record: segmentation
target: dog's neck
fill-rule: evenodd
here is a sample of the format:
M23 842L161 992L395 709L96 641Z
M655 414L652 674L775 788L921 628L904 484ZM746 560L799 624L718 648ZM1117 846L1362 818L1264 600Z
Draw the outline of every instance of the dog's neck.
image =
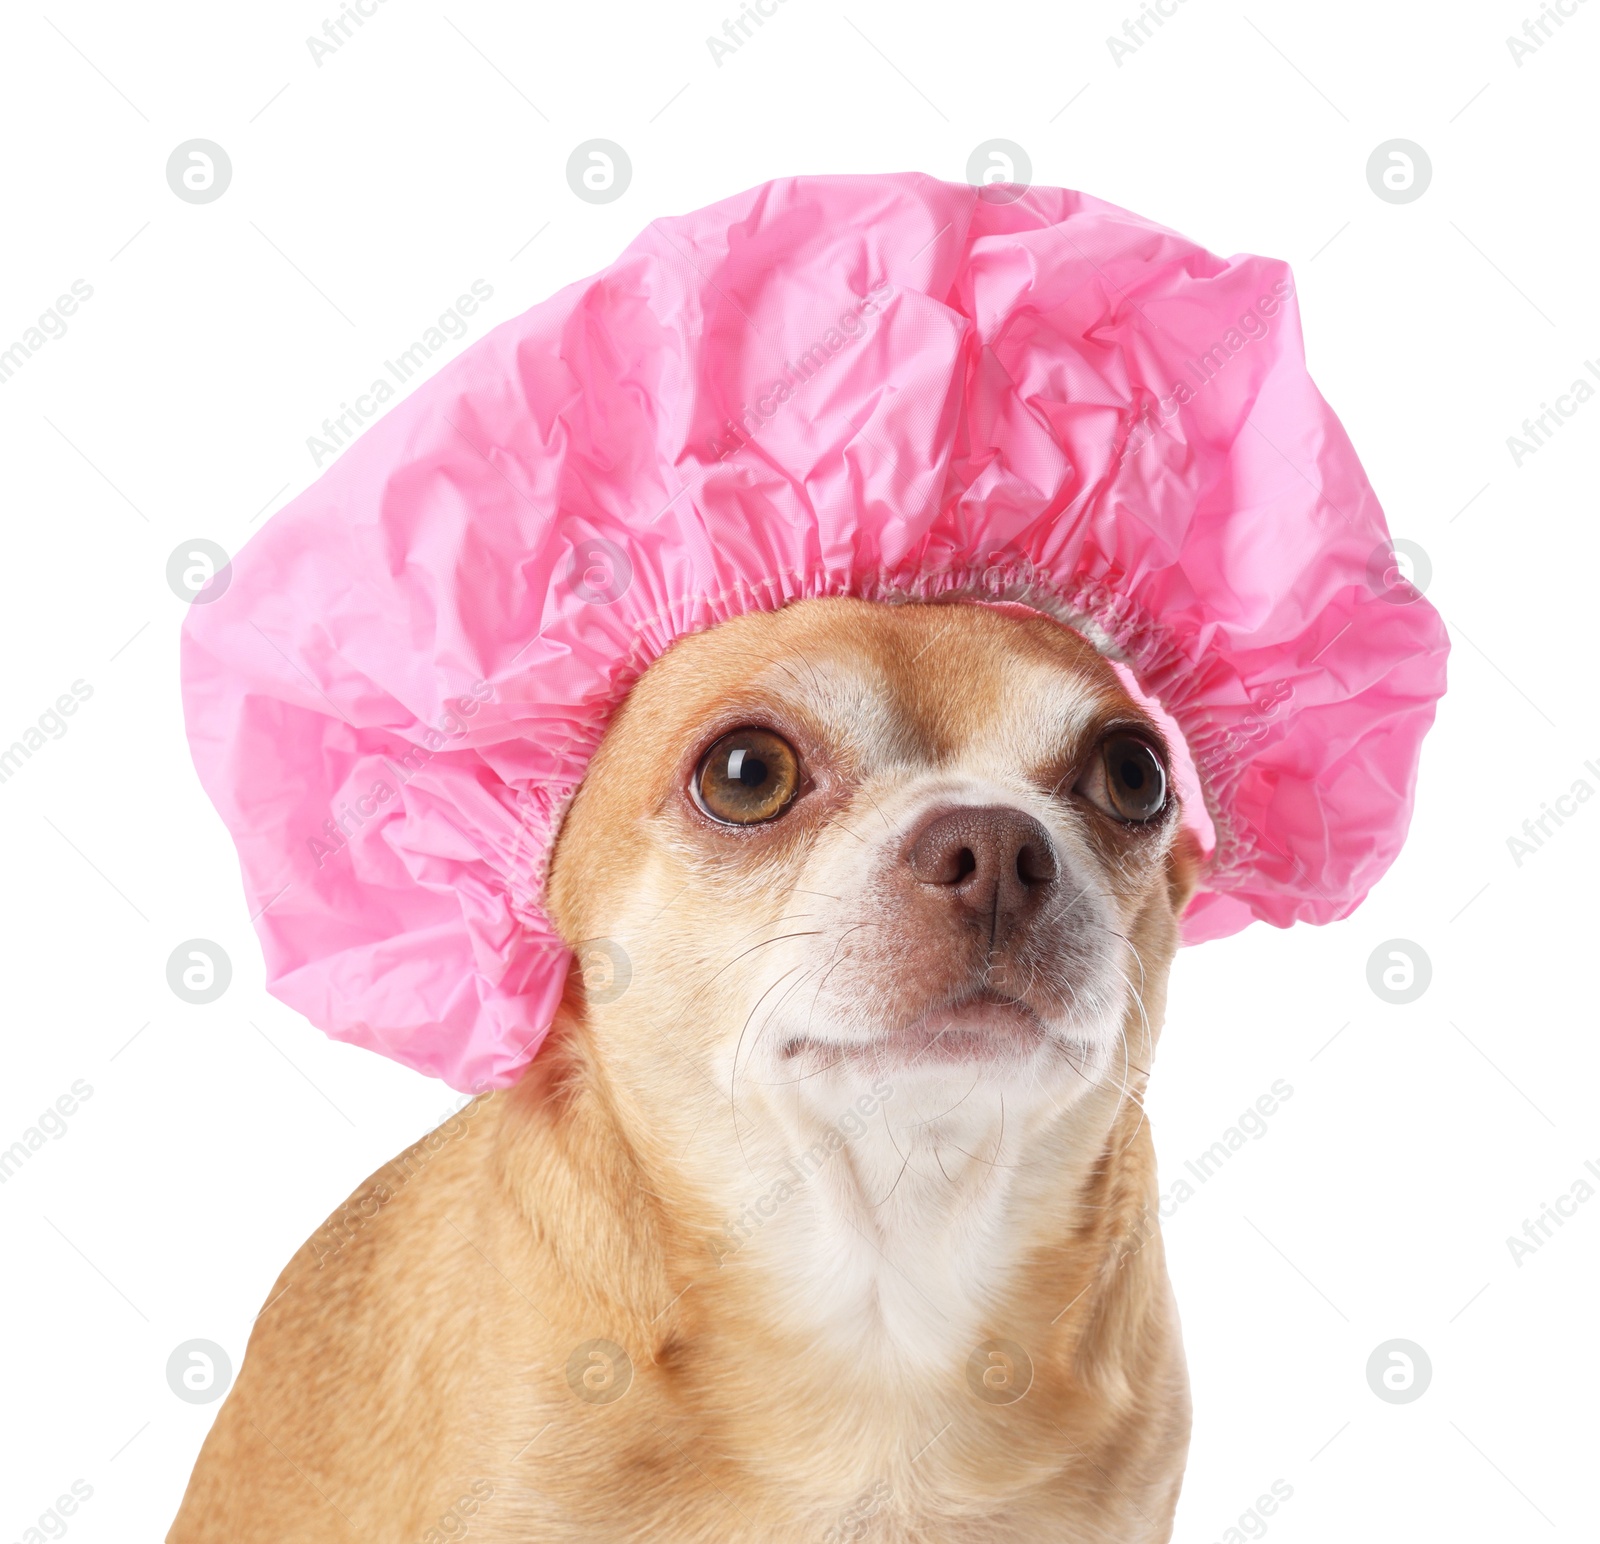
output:
M657 1105L649 1118L585 1054L574 1061L569 1087L586 1088L597 1117L586 1139L585 1184L601 1199L605 1191L592 1183L597 1160L619 1174L615 1205L626 1217L596 1216L595 1228L614 1239L626 1228L638 1250L663 1262L658 1289L674 1300L718 1301L726 1321L858 1366L865 1359L909 1380L948 1378L985 1339L1040 1335L1059 1318L1126 1235L1138 1232L1155 1188L1138 1094L1112 1069L1053 1083L1032 1073L1007 1079L975 1066L897 1073L891 1069L749 1087L738 1097ZM572 1263L608 1258L579 1246Z
M1067 1103L1035 1078L994 1079L983 1068L961 1067L934 1073L882 1073L767 1091L759 1102L751 1096L737 1153L715 1166L734 1197L727 1224L712 1245L719 1269L749 1268L774 1284L770 1311L787 1326L847 1356L891 1357L910 1374L939 1374L1012 1320L1025 1262L1080 1229L1121 1100L1109 1084Z

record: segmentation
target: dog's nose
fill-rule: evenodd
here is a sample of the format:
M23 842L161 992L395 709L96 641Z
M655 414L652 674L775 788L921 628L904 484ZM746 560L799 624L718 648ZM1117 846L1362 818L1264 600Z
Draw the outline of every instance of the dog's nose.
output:
M997 923L1001 917L1018 918L1035 910L1057 879L1059 871L1051 838L1041 823L1021 810L1003 806L965 806L931 816L919 829L907 850L906 860L915 878L924 885L943 889L955 903Z

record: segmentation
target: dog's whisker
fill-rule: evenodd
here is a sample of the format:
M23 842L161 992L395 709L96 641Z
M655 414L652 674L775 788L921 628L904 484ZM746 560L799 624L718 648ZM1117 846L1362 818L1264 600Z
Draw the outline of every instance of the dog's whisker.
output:
M884 823L886 830L893 834L894 829L887 816L883 811L876 798L869 789L863 787L862 792L879 814Z
M780 1010L791 994L806 982L815 972L815 968L808 970L786 989L768 1011L752 1045L752 1056L760 1043L762 1038L772 1026L773 1016Z
M843 832L864 845L868 845L865 838L830 817L823 820L823 824Z
M795 966L785 972L758 997L745 1021L735 1044L730 1080L729 1104L733 1119L734 1130L746 1168L753 1178L757 1177L744 1148L743 1139L738 1127L737 1092L739 1053L751 1021L759 1010L761 1003L769 993L787 977L803 967Z
M903 1179L910 1161L909 1151L904 1157L900 1168L893 1183L887 1193L877 1201L869 1201L867 1205L869 1210L875 1211L880 1209L892 1198ZM893 1139L891 1134L891 1144Z
M738 943L767 927L781 926L785 923L811 919L816 913L785 913L777 917L761 921L735 938L734 942Z
M822 930L818 929L786 934L757 943L729 960L710 977L707 984L716 980L726 971L743 959L765 947L799 938L818 936Z

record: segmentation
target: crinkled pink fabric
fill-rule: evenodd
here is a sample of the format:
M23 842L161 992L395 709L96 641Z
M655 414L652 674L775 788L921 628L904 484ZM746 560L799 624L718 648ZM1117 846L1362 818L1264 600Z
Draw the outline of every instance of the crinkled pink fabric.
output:
M1419 746L1445 684L1446 633L1435 611L1407 585L1381 582L1391 539L1346 434L1306 374L1290 270L1263 257L1218 258L1170 231L1076 192L1036 187L1013 200L917 175L783 179L645 230L612 266L496 329L380 420L236 557L222 595L190 610L182 643L185 714L200 778L235 838L273 992L324 1029L466 1089L508 1084L538 1049L561 997L570 957L540 905L546 862L564 806L629 683L676 639L739 614L813 596L1016 601L1073 624L1127 668L1182 732L1215 837L1210 875L1184 921L1190 941L1232 933L1251 919L1323 922L1349 913L1398 852L1409 818Z

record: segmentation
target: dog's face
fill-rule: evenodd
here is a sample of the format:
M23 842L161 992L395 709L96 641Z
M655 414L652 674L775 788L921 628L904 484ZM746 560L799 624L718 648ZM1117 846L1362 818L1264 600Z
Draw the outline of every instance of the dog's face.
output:
M597 753L562 828L549 885L552 912L584 968L571 993L600 1059L643 1134L713 1173L724 1150L757 1182L834 1128L849 1140L881 1125L890 1147L851 1140L851 1168L864 1192L898 1183L895 1168L927 1156L947 1178L1009 1123L1016 1140L1060 1121L1085 1099L1141 1081L1191 875L1162 735L1090 645L1050 621L965 604L892 606L831 598L746 617L682 641L640 678Z

